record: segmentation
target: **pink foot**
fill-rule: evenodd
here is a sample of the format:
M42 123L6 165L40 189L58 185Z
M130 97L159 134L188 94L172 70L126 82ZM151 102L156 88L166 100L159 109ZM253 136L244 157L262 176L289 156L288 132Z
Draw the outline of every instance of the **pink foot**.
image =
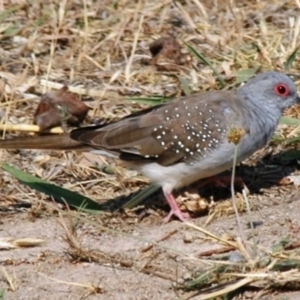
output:
M172 217L172 216L176 216L179 220L183 222L187 222L191 219L189 214L181 212L181 211L174 197L171 193L166 193L168 192L163 191L167 201L171 209L168 215L164 218L163 223L168 223Z
M179 220L183 222L187 222L191 220L191 218L189 214L188 213L184 213L180 211L180 209L177 211L173 211L175 210L171 209L168 215L163 219L163 223L168 223L172 217L172 216L176 216Z

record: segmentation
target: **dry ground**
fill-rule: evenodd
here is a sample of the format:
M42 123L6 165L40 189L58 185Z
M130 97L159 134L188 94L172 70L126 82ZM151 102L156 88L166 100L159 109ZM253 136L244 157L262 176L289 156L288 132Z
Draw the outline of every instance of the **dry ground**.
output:
M91 107L89 120L117 119L148 104L143 102L126 101L129 97L180 96L187 87L191 93L222 87L210 67L191 56L183 46L182 65L175 70L159 70L150 61L149 44L161 36L174 35L180 43L187 42L204 55L226 80L226 89L238 84L234 81L236 73L250 69L265 70L284 70L288 58L299 45L300 27L300 2L296 0L278 1L203 1L197 0L175 1L105 1L31 1L0 1L0 64L1 113L2 123L32 124L33 115L42 93L60 88L65 83ZM5 171L0 172L0 237L44 239L44 243L35 247L1 250L0 255L0 299L202 299L197 290L189 291L177 288L211 263L203 254L214 254L225 246L194 228L174 220L165 226L161 224L162 217L168 212L162 196L157 193L133 211L122 211L114 214L90 215L67 210L47 197L21 184ZM253 233L262 252L270 251L283 240L291 246L280 254L294 257L299 262L300 199L297 184L282 185L289 179L285 176L298 174L298 159L286 155L287 145L280 143L271 145L257 154L243 166L240 171L250 191L249 199L257 226L253 232L249 229L249 217L242 211L242 224L247 240L252 240ZM90 155L22 150L18 151L1 151L1 160L44 179L86 195L102 204L121 195L127 196L148 185L148 180L132 171L124 169L119 162ZM209 205L210 216L215 216L207 226L207 213L198 213L193 220L193 224L201 226L227 241L233 241L239 234L231 206L229 189L196 189L197 185L189 189L191 194L198 192ZM297 269L278 274L282 283L270 288L275 278L256 282L250 287L230 295L233 299L300 299L298 288L300 277ZM298 134L298 128L281 125L277 135L288 139ZM297 56L286 72L293 75L298 87L299 60ZM289 110L288 115L299 117L299 108ZM288 148L298 148L297 143ZM16 136L21 133L5 133ZM180 191L181 199L185 191Z

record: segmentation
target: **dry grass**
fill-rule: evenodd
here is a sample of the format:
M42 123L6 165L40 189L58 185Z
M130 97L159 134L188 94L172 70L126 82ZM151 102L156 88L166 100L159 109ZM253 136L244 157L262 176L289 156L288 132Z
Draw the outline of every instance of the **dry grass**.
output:
M36 1L28 2L20 0L8 1L0 1L0 94L1 100L0 105L1 129L6 124L13 124L12 129L19 130L19 124L32 124L33 116L41 95L49 90L57 90L66 85L92 108L89 114L89 121L117 119L146 106L149 101L129 101L133 96L153 101L153 96L177 97L187 90L192 93L213 89L219 89L223 86L216 73L222 77L227 89L238 85L251 70L285 70L295 77L295 83L299 85L299 56L290 57L300 44L300 4L299 0L273 1L207 1L194 0L178 1L134 1L130 0L72 1ZM99 202L129 194L147 185L148 181L132 171L124 169L120 163L90 155L83 156L75 153L66 153L21 151L16 153L1 151L1 159L44 179L81 193ZM298 262L293 265L297 270L269 273L270 269L279 261L291 259L299 261L297 251L272 253L264 248L263 257L268 259L268 264L261 267L248 261L244 270L239 269L235 273L230 268L230 284L215 297L254 283L263 291L263 287L275 288L286 282L293 283L299 282ZM45 197L21 185L6 173L2 173L0 179L0 196L4 203L1 207L13 207L18 210L30 203L32 218L55 214L59 208L44 204ZM158 71L150 62L149 44L165 34L175 36L183 47L183 55L189 59L176 72ZM118 257L97 251L88 251L74 238L75 234L61 221L66 231L66 240L70 247L69 252L73 259L118 264L131 268L134 258ZM158 253L152 260L156 263L139 266L141 272L176 280L164 268ZM299 127L281 126L278 131L279 136L291 138L299 135ZM188 53L186 42L211 63L214 69ZM233 208L213 207L212 215L222 215ZM286 112L288 116L300 117L300 109L293 108ZM232 248L245 252L235 241L224 243ZM286 147L281 144L262 153L282 150ZM13 282L3 268L7 282L12 286ZM220 279L221 285L228 280L229 273L225 273L225 279ZM102 292L91 286L85 286L93 292ZM207 296L198 299L207 299L213 295L207 290ZM219 237L213 237L214 241L220 242ZM2 136L8 134L5 129ZM130 212L126 217L130 221Z

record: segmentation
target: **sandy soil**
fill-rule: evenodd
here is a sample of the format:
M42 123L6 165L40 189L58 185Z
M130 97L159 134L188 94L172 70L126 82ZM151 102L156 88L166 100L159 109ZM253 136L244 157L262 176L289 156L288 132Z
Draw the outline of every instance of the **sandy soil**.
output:
M194 292L187 292L175 287L192 277L195 272L205 266L199 259L204 252L218 249L224 247L192 228L175 220L167 224L161 224L162 215L166 213L155 206L150 209L141 209L144 215L143 220L134 214L119 213L113 216L107 215L97 216L79 215L75 212L62 211L60 216L52 214L47 210L36 213L38 209L32 209L27 212L15 209L1 213L0 236L18 238L28 237L43 239L44 243L38 247L6 250L0 252L0 261L12 281L12 286L8 284L3 270L0 279L0 286L5 292L5 299L186 299L190 296L194 299L202 299ZM300 223L299 215L300 199L297 190L293 185L280 189L275 185L265 192L263 187L259 193L254 193L250 196L250 202L254 210L252 220L258 224L255 230L255 236L259 246L269 249L282 240L298 242ZM232 214L218 218L204 228L217 235L235 237L239 235L235 218ZM264 296L260 294L259 299L298 299L300 292L277 290ZM242 213L242 226L247 238L251 239L248 214ZM241 298L236 294L235 299L255 299L257 292L247 290ZM193 224L203 226L207 217L194 217ZM228 194L227 190L221 189L218 194Z

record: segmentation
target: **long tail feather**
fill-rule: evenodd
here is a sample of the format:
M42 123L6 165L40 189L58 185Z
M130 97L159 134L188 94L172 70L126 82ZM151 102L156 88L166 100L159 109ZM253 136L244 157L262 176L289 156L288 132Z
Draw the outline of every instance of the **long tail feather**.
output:
M62 135L54 135L26 137L20 137L12 139L0 139L0 149L29 149L52 150L58 150L63 151L61 150L88 151L92 149L92 148L86 145L84 145L76 141L71 139L67 133Z

